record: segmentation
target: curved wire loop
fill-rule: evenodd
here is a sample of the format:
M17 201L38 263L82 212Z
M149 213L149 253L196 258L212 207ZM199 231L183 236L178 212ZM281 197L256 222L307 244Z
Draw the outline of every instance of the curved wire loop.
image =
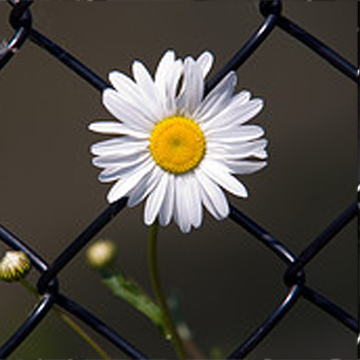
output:
M81 306L63 295L59 294L56 299L56 303L60 306L65 309L72 314L85 323L113 344L132 359L149 359L146 355L141 352L133 345L116 333L107 325Z
M18 328L14 335L10 337L0 349L0 359L4 359L10 355L30 334L47 314L51 310L54 300L54 294L46 294L36 307L28 317L24 323Z
M77 255L79 251L83 249L90 240L114 218L126 206L127 200L125 197L111 204L73 241L55 260L39 279L38 284L38 290L40 294L46 289L49 283L57 274L60 271Z
M252 351L270 332L279 322L290 310L300 297L301 293L301 285L293 285L288 293L278 308L256 329L244 342L227 357L229 359L242 359Z
M247 61L250 57L258 48L265 40L270 34L275 27L277 23L278 19L280 15L282 6L280 1L276 0L271 2L271 6L272 12L268 14L265 20L262 24L258 29L241 48L226 64L215 76L206 83L205 88L204 95L211 91L221 80L228 72L232 71L236 71L241 65Z
M0 359L4 359L12 353L32 332L51 309L54 302L54 296L58 290L58 282L55 276L46 288L46 292L31 314L30 314L26 320L16 331L0 348ZM33 265L39 273L44 273L48 267L47 263L34 251L27 245L8 230L4 226L0 225L0 239L12 249L24 252L28 257Z
M8 63L13 56L21 47L24 44L30 33L32 24L32 19L31 14L28 8L32 3L32 1L11 1L10 3L14 6L12 11L10 15L10 21L15 30L14 35L8 43L4 42L0 49L0 70Z
M354 66L348 61L318 39L290 20L279 14L279 5L274 1L262 0L260 4L260 12L267 17L272 14L278 14L277 22L276 25L283 30L301 42L324 59L330 64L349 78L357 83L359 80L359 69Z
M325 228L325 230L318 235L302 252L292 264L287 269L284 277L285 283L292 283L295 275L302 269L324 248L333 238L339 232L352 220L358 215L358 203L354 202Z

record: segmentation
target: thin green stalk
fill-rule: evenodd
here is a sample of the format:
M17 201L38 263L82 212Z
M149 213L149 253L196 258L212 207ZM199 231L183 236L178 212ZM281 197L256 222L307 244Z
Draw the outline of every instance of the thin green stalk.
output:
M160 279L158 268L157 251L158 222L157 221L150 227L149 236L149 266L152 285L156 298L158 305L163 313L168 332L171 336L172 341L176 352L179 359L188 359L182 343L169 309L164 294L161 284Z
M58 316L60 316L65 323L70 327L90 345L98 354L101 358L102 359L110 359L110 356L92 339L75 321L61 310L62 309L54 308L54 310Z
M54 312L70 327L81 337L95 350L102 359L110 359L110 357L82 328L70 317L59 308L53 308ZM38 297L38 294L34 288L30 285L26 279L22 279L20 282L27 290L35 296Z
M24 278L19 281L23 287L27 290L33 295L36 297L38 297L38 293L37 292L29 282Z

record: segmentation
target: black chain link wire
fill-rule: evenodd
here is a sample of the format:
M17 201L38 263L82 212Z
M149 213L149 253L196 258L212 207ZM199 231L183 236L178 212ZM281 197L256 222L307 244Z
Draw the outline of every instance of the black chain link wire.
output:
M6 340L0 348L0 359L6 358L20 345L41 322L55 304L65 310L97 332L132 359L144 359L149 357L90 312L69 298L60 291L58 282L56 277L94 237L101 230L125 208L127 199L123 198L110 205L83 230L50 265L37 253L0 224L0 240L12 249L24 251L40 275L37 285L37 289L41 298L30 315L10 338ZM358 216L358 204L356 201L338 215L297 257L286 246L253 220L232 205L229 218L252 235L288 266L284 274L285 294L281 303L227 358L240 359L248 355L271 331L302 297L339 321L353 332L358 334L358 325L357 320L341 308L315 290L306 286L305 268L335 237L351 221ZM242 47L206 85L207 93L230 71L239 69L269 36L275 28L279 28L289 34L295 39L305 45L348 78L358 84L359 76L358 69L322 42L282 15L282 1L268 1L262 0L259 7L264 19L262 24ZM12 7L10 14L10 23L15 31L13 37L0 52L0 71L28 39L48 52L96 89L101 92L110 85L70 54L32 27L32 19L30 8L33 1L7 0Z

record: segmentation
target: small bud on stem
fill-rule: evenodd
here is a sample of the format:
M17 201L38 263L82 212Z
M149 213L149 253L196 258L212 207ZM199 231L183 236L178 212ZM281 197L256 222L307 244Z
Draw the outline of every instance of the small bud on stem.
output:
M115 259L117 252L116 245L112 241L103 239L105 240L98 240L87 249L86 255L87 261L90 267L97 269L102 269L108 267L112 264Z
M0 279L9 282L15 282L20 280L26 277L31 268L31 264L30 260L26 254L20 251L7 251L5 255L0 262Z

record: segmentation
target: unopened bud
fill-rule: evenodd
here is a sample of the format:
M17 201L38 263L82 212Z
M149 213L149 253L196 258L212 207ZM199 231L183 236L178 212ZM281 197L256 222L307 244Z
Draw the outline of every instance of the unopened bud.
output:
M19 251L7 251L5 255L0 262L0 279L9 282L15 282L20 280L26 277L31 268L31 264L30 260L27 255L23 252Z
M117 254L117 250L116 246L112 241L108 240L98 240L87 249L86 255L88 264L93 268L99 269L107 267L112 264Z

